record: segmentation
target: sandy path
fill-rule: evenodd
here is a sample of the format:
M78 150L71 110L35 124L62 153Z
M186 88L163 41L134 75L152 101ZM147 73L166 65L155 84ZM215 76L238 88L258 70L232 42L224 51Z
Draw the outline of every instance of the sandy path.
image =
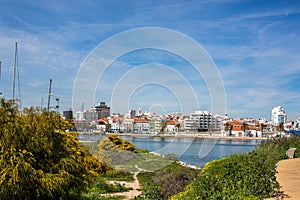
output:
M100 195L103 196L111 197L120 196L125 196L125 199L129 200L134 198L135 197L139 196L142 192L138 189L140 189L140 185L138 179L137 180L137 175L142 171L146 171L140 168L136 165L135 164L135 169L136 167L138 171L134 173L134 181L128 182L130 181L108 181L108 183L113 184L118 184L118 183L125 186L126 187L132 188L132 190L125 192L112 193L108 194Z
M296 159L291 159L283 160L279 161L277 169L278 174L277 172L276 178L279 183L282 187L281 186L281 191L284 191L284 194L289 196L285 198L291 200L300 200L300 158L294 158Z

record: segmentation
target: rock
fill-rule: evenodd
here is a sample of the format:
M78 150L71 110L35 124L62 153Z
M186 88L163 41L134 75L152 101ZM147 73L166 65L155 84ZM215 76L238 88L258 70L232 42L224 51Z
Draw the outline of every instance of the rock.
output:
M287 150L286 153L286 155L289 156L287 157L291 159L294 158L294 154L297 148L291 148Z

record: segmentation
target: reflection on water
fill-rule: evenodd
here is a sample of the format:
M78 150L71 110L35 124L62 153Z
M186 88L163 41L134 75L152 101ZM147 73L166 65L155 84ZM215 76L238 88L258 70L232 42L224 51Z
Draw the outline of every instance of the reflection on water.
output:
M132 142L137 148L141 149L145 149L165 155L169 153L174 153L178 155L180 160L189 164L194 165L199 167L203 167L205 163L210 161L214 159L219 159L226 156L234 154L247 153L254 149L260 142L259 140L230 140L194 138L183 138L175 137L177 138L167 137L142 137L124 136L120 136L124 139ZM79 134L78 139L84 141L95 141L95 145L96 143L106 136L80 135Z

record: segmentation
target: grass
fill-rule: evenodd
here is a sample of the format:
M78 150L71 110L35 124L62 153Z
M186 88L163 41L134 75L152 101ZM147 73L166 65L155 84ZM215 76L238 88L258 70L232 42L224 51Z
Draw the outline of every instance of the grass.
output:
M122 199L125 197L106 197L100 195L105 194L120 192L125 192L130 190L133 188L127 188L120 184L109 184L105 181L110 180L107 176L98 176L93 184L90 185L82 195L82 199L85 200L89 200L108 199ZM119 179L120 179L120 177L116 178Z

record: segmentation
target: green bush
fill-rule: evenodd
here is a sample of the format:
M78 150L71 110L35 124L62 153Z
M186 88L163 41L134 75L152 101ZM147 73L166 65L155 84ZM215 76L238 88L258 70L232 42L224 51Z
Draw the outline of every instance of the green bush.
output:
M254 150L250 154L234 155L216 161L212 161L206 164L196 179L184 189L184 191L172 197L173 200L192 199L260 199L267 198L279 195L279 185L276 179L276 164L279 160L287 158L285 154L286 150L293 147L299 149L300 147L300 137L292 137L290 138L280 138L264 141ZM296 151L296 157L300 154Z
M135 145L132 143L126 140L121 139L118 135L111 135L106 138L112 142L112 143L118 147L123 150L130 151L134 151L135 149Z
M198 170L192 169L185 167L181 166L178 162L172 162L171 164L163 168L151 173L152 172L143 173L139 174L138 178L142 185L143 195L139 198L144 199L167 199L173 195L181 192L184 188L190 181L196 177L199 172Z
M89 183L93 182L94 178L100 173L104 173L109 169L90 154L79 142L76 138L76 133L72 132L65 132L72 127L68 122L63 120L59 114L55 112L41 112L34 108L24 108L22 115L13 101L6 101L2 99L0 101L0 199L75 199L80 197L80 193L85 187Z

